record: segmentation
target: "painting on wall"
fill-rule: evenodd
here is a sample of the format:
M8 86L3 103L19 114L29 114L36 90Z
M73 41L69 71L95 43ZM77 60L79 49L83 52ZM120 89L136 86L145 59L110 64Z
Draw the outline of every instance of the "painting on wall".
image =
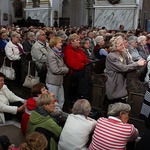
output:
M23 2L20 0L15 0L13 4L14 10L14 17L17 18L22 18L23 16Z
M7 13L3 13L3 19L4 21L8 21L8 14Z

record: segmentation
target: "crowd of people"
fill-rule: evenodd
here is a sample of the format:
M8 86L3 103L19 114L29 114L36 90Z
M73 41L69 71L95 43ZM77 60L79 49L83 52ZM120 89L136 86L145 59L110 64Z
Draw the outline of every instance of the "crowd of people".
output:
M101 29L82 26L79 28L69 26L57 28L53 27L27 27L20 28L8 25L8 26L0 28L0 63L1 67L5 58L8 66L12 65L16 74L15 83L22 85L27 73L28 60L29 60L35 63L35 68L37 71L40 79L40 83L34 85L31 89L32 97L27 100L22 99L9 90L4 83L5 75L0 72L0 122L5 124L5 121L17 116L21 124L21 130L24 136L29 136L36 132L42 133L46 138L47 143L43 143L45 148L55 150L73 150L77 149L84 150L113 149L118 150L120 149L125 150L128 142L133 141L138 137L138 130L131 124L127 123L129 119L129 115L131 111L131 107L127 103L128 93L126 87L126 73L139 67L147 67L147 73L145 78L145 82L149 82L149 78L150 66L149 62L150 58L150 34L144 31L136 30L126 31L121 29L119 30L108 30L104 27ZM107 77L106 86L106 96L107 116L100 117L97 121L89 117L88 117L91 111L91 107L89 95L90 85L90 80L86 76L84 71L87 65L103 59L105 60L105 67L104 72ZM63 83L66 76L73 84L69 84L68 90L70 100L74 103L71 113L63 125L61 123L61 117L65 100L65 95ZM89 137L93 134L92 138ZM23 149L21 145L20 149Z

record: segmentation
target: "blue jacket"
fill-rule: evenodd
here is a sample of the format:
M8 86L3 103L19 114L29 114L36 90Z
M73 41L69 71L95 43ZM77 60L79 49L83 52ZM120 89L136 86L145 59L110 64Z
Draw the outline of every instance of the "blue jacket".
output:
M1 39L0 40L0 51L4 51L4 49L7 43ZM7 42L10 40L6 39Z

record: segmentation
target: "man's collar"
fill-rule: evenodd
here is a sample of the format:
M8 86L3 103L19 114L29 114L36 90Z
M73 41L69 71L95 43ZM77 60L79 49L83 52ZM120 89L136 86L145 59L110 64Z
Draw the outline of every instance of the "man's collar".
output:
M38 40L37 41L37 42L46 47L46 42L42 42Z

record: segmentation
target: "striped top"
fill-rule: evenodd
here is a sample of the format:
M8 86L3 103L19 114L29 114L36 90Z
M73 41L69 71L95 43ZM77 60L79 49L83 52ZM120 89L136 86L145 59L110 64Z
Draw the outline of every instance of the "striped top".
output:
M134 140L138 135L138 131L132 124L124 123L119 119L115 117L110 116L109 118L103 118L103 117L98 119L94 133L92 139L92 141L89 147L89 150L124 150L126 149L126 145L128 141Z

